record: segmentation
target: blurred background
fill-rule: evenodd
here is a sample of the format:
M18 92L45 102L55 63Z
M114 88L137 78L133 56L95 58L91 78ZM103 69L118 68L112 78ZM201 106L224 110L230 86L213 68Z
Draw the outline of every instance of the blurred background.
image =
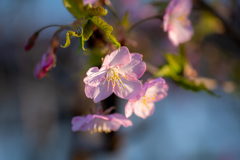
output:
M194 3L193 11L190 17L195 30L192 40L186 43L186 52L192 67L202 81L220 97L213 96L204 91L194 92L186 90L177 85L170 79L165 79L169 85L168 96L163 100L156 103L156 108L153 115L144 120L134 115L130 118L133 123L133 127L123 128L116 132L108 134L91 134L83 132L72 133L71 128L71 120L73 116L89 114L89 107L94 106L93 101L85 96L83 80L86 70L86 65L89 60L89 55L83 52L77 53L78 45L78 39L73 38L70 46L65 49L59 48L57 52L57 64L47 77L40 79L34 77L34 68L48 48L52 36L57 28L51 27L41 32L33 49L28 52L24 51L24 42L37 30L47 25L56 24L64 25L73 23L74 19L60 0L0 0L0 7L0 150L0 160L51 160L55 159L62 160L131 160L135 159L142 160L148 159L159 160L240 160L240 100L239 96L240 62L240 45L239 41L240 15L240 1L234 0L209 0L204 2L213 8L216 13L211 12ZM144 54L144 60L155 66L163 65L165 61L163 54L167 52L177 54L178 49L172 46L162 28L161 23L158 19L152 19L136 27L129 35L129 44L130 51ZM113 1L112 2L120 17L123 17L125 10L129 10L129 18L133 23L143 18L156 14L160 9L148 4L150 0L140 1ZM117 111L123 113L126 100L115 99ZM111 24L115 24L114 17L110 14L104 19ZM65 43L65 31L60 36L60 45ZM142 79L147 79L150 75L146 73Z

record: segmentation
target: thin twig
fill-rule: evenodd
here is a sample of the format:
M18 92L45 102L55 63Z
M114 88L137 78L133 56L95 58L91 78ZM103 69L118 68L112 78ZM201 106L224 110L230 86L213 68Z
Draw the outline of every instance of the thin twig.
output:
M153 15L155 16L148 17L138 21L135 23L128 29L128 33L132 31L130 30L133 30L135 27L144 22L152 19L160 19L162 21L163 18L162 17L164 16L160 15Z
M114 8L109 0L104 0L104 3L105 5L113 15L115 18L116 18L120 21L121 20L116 11L115 8Z
M45 29L51 27L63 27L65 25L50 25L43 27L36 32L40 32Z

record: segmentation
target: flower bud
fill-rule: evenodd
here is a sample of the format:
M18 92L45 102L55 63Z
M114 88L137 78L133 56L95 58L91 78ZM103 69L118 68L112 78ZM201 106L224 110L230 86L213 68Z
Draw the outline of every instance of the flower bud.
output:
M24 49L27 51L29 51L34 45L37 38L39 34L39 32L35 32L29 39L27 39L24 45Z
M53 67L55 66L56 62L56 56L52 53L46 52L48 53L46 53L43 55L41 63L38 63L35 70L35 74L34 72L36 78L40 78L40 79L46 76L47 72Z

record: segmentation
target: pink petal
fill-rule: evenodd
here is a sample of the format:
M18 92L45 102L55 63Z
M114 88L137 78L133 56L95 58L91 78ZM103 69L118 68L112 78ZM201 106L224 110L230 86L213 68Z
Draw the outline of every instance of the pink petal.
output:
M184 15L189 15L191 11L192 7L192 0L172 0L172 2L169 2L173 4L172 8L171 9L171 13L177 15L186 14Z
M121 67L120 68L120 73L124 75L127 75L129 77L134 77L138 79L143 75L146 70L146 63L142 61L142 55L137 53L131 53L131 59L130 63L127 64Z
M113 88L111 82L110 84L109 82L110 86L107 86L107 84L103 86L103 83L100 83L99 86L96 87L92 86L86 84L85 87L85 93L87 97L93 99L95 103L97 103L101 101L102 100L103 100L108 97L113 93Z
M106 132L115 131L119 129L122 124L125 128L126 127L133 125L131 121L120 114L114 113L116 114L102 115L95 115L97 114L92 115L90 114L85 117L77 116L79 117L74 117L72 120L72 130L75 131L82 130L80 131L85 131L89 130L92 132Z
M190 21L188 21L189 24L185 26L182 26L180 21L176 20L173 24L172 22L172 26L171 30L168 31L168 36L172 43L176 46L177 46L181 43L182 43L186 42L190 40L193 34L193 32L194 32L192 27Z
M48 53L48 52L44 54L43 54L42 58L41 63L37 64L36 69L35 67L35 71L34 73L35 77L40 78L41 78L45 77L47 73L51 68L55 66L56 58L56 56L52 53Z
M155 108L154 103L147 103L147 106L139 100L140 101L137 101L133 104L134 108L134 113L138 116L144 119L153 114Z
M43 69L48 70L51 68L54 63L54 54L52 53L47 53L43 54L43 55L41 63Z
M124 126L125 127L132 126L132 124L131 120L128 119L122 115L117 113L113 113L115 114L111 114L107 116L112 120L110 121L114 121Z
M140 81L136 79L134 80L128 80L122 77L121 76L121 80L123 85L116 85L114 88L114 93L121 98L128 99L132 99L136 97L138 95L141 90L142 85Z
M103 66L111 67L115 67L124 65L129 63L131 58L130 59L130 54L128 48L123 46L123 47L120 48L120 51L119 50L119 49L118 49L114 51L109 55L106 56L103 62Z
M83 0L83 3L84 5L89 4L93 5L93 3L94 3L98 0Z
M164 31L168 31L168 36L171 42L176 46L177 46L181 43L183 43L191 39L191 38L193 34L193 28L192 28L190 20L186 19L185 19L183 23L179 18L182 16L187 18L187 17L190 13L191 12L192 4L191 0L172 0L169 4L166 10L166 12L163 19L164 19L163 23ZM184 23L186 24L181 24Z
M151 100L151 102L155 102L159 101L167 96L168 86L165 82L165 80L161 78L159 78L149 81L149 83L147 82L145 83L148 83L148 88L145 94L145 96L150 98Z
M90 75L99 71L99 68L97 67L92 67L87 71L86 75Z
M83 80L85 84L96 87L102 82L106 79L107 70L100 70L97 72L96 72L98 68L97 67L93 67L91 68L87 71L87 75L89 75L83 79L85 80Z
M75 131L79 130L83 131L92 130L94 128L94 124L101 123L101 121L104 121L101 119L103 118L98 115L92 114L94 115L90 114L89 114L85 117L80 117L82 116L74 117L72 120L72 122L75 122L74 124L76 125L74 126L74 125L72 126L72 130ZM106 118L105 116L104 119L108 120L107 116ZM73 127L75 127L76 130L73 130L73 129ZM77 128L77 124L76 126L77 122L79 127Z
M107 120L100 119L102 118L93 117L91 121L84 123L81 128L81 131L89 131L87 130L91 131L95 131L93 130L99 128L99 126L102 126L105 122ZM94 116L93 114L92 116Z
M82 126L86 123L86 117L76 116L78 117L73 117L72 122L72 131L82 130Z
M165 32L168 31L169 27L169 16L170 16L168 12L166 13L165 14L163 18L163 28Z
M34 74L35 77L40 79L45 77L47 73L47 70L43 70L42 66L39 62L39 64L37 64L35 69Z
M125 107L125 115L128 119L132 114L133 112L133 108L132 103L134 103L130 100L129 100Z

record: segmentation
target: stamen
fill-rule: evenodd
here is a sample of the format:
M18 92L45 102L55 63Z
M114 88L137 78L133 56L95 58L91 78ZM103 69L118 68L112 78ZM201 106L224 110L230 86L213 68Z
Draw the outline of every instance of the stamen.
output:
M150 108L148 104L149 100L150 101L149 97L143 96L145 97L140 98L142 99L142 103L145 104L141 107L144 108L145 105L149 110Z
M187 15L184 14L180 16L179 15L178 19L181 23L182 26L186 26L187 24Z
M113 89L117 84L119 86L121 90L126 87L124 86L119 74L119 71L121 71L117 68L109 68L108 72L107 73L106 78L103 84L104 87L106 80L108 81L108 86L107 91L109 91L110 84L112 84ZM125 77L127 76L122 76Z

